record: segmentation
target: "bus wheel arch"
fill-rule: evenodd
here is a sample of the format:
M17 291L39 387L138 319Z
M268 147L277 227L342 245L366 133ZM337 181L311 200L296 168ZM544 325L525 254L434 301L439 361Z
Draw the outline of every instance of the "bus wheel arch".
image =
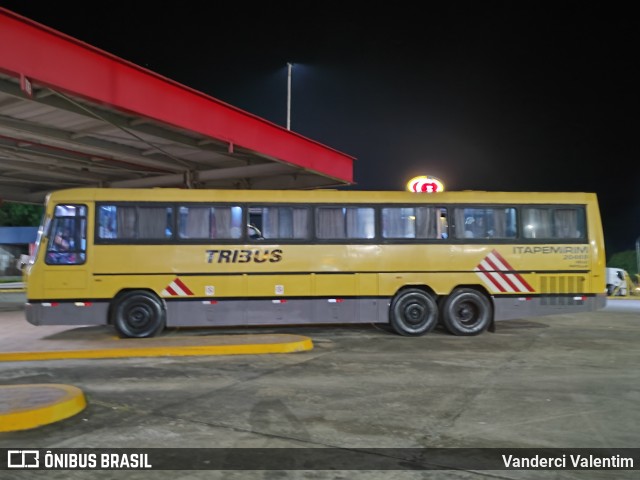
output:
M423 335L431 331L437 325L439 312L436 300L435 294L427 288L422 286L406 286L397 291L391 301L389 309L389 322L396 333L405 336L418 336Z
M495 331L494 314L494 307L491 299L491 295L487 293L485 289L480 287L463 285L455 287L450 294L442 298L440 305L440 316L442 325L451 333L458 336L469 336L478 335L487 330Z
M109 323L113 325L120 336L126 338L145 338L155 336L166 327L166 306L163 300L150 290L142 289L127 289L119 292L111 302L109 310Z

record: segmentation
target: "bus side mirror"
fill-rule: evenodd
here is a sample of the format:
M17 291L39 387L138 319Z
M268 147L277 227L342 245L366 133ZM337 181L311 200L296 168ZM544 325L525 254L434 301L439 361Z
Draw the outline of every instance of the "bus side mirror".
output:
M16 263L16 265L17 269L22 271L27 264L28 264L30 260L30 256L25 254L21 254Z

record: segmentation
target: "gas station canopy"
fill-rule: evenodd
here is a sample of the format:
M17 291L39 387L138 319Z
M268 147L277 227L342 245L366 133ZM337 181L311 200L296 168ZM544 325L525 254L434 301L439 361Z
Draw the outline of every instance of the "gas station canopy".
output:
M108 187L164 187L262 189L304 189L352 185L354 158L148 70L0 7L0 175L0 200L41 203L50 191L65 188L93 186Z

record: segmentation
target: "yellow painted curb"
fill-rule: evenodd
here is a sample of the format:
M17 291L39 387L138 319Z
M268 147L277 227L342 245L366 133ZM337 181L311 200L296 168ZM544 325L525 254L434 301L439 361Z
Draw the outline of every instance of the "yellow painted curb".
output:
M193 356L222 355L244 355L274 353L291 353L312 350L313 346L311 339L301 336L302 340L282 343L247 344L223 345L208 345L172 346L168 345L148 347L114 348L103 349L30 352L0 352L0 361L23 361L65 359L86 359L109 358L138 357Z
M68 418L82 411L86 406L86 401L83 392L75 386L59 384L33 384L29 385L18 385L0 386L0 427L0 432L6 432L32 429Z

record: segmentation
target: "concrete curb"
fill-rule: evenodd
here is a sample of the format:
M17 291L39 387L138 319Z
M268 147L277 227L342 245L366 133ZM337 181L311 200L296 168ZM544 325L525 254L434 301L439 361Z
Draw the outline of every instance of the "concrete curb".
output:
M273 353L294 353L313 349L313 344L310 338L296 335L280 334L268 335L232 335L164 337L145 339L136 339L102 338L96 341L79 340L66 342L57 350L37 351L38 342L33 343L32 351L0 351L0 361L23 361L69 359L85 359L182 356L237 355L249 355ZM8 432L32 429L68 418L82 411L87 406L83 392L76 387L60 384L0 385L0 432ZM85 348L68 348L80 344ZM50 343L43 343L51 348Z
M189 356L231 355L247 355L277 353L291 353L312 350L313 344L310 338L302 336L279 334L281 335L211 336L172 338L144 339L122 339L114 341L104 348L68 349L40 351L8 351L0 352L0 362L13 361L25 361L67 359L89 359L112 358L146 357Z
M0 432L7 432L32 429L68 418L82 411L86 406L86 401L83 392L76 387L70 385L56 384L34 384L30 385L18 385L0 386Z

